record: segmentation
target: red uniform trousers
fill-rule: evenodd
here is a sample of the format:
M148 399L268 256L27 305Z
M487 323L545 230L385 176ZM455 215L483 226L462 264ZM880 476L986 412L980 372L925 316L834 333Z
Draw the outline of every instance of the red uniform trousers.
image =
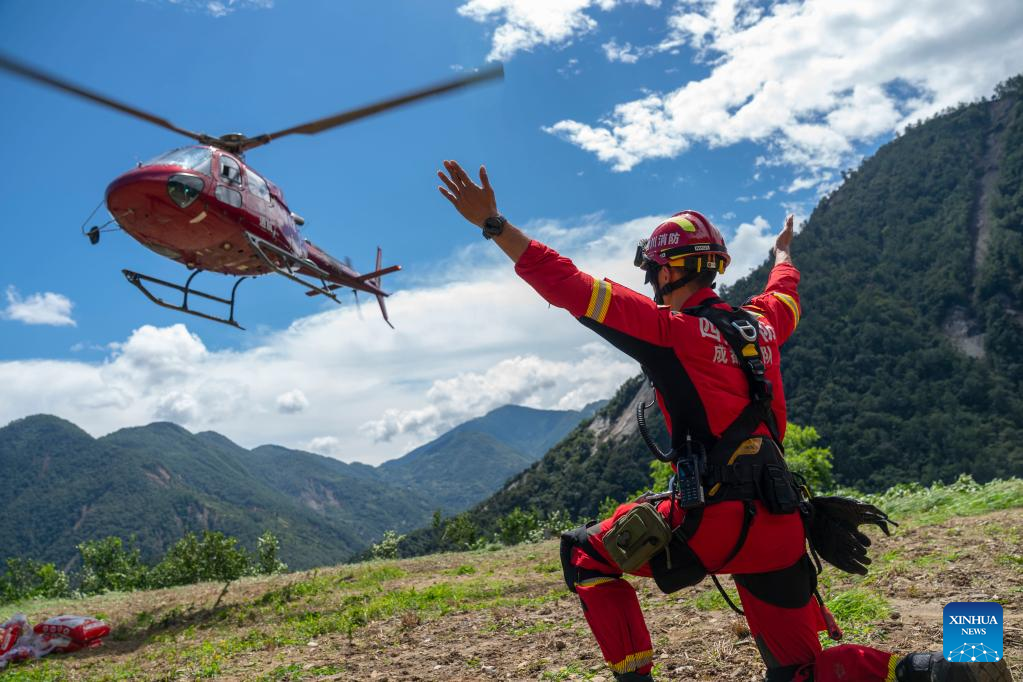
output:
M800 608L786 608L769 604L738 585L738 591L750 630L769 668L803 665L793 679L812 679L818 682L881 682L894 679L896 657L886 652L854 645L835 646L823 652L817 633L827 629L820 609L813 595ZM621 505L612 516L589 529L588 542L600 560L580 547L573 548L570 562L579 570L576 591L582 603L585 617L610 668L617 673L632 671L642 674L651 671L653 656L651 641L634 588L621 578L622 572L604 548L603 537L618 518L635 506L635 502ZM735 547L743 524L744 505L736 500L705 506L702 520L688 543L708 572L715 574L752 574L783 570L802 560L805 553L804 528L799 513L773 515L758 501L744 545L731 561L724 563ZM664 499L656 507L674 529L681 525L686 511ZM650 568L645 564L632 574L650 578Z

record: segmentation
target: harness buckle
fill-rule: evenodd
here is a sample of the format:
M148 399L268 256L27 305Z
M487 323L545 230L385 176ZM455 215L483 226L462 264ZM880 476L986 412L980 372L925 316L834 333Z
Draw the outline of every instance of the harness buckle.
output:
M756 327L750 321L743 319L731 320L731 325L735 328L746 341L752 343L757 340L758 334Z

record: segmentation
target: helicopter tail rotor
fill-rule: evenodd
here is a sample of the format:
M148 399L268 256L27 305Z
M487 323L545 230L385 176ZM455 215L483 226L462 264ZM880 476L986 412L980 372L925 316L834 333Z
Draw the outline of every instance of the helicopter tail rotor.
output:
M380 279L383 273L382 264L382 248L378 246L377 250L376 265L375 269L376 277L367 281L379 290L381 284ZM383 317L386 323L394 330L394 325L390 323L384 299L385 295L380 293L375 294L377 300Z

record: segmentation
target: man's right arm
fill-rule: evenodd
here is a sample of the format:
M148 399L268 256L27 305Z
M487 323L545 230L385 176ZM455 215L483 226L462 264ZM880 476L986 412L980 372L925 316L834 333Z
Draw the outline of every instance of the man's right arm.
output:
M578 269L571 260L562 256L552 249L531 239L510 223L505 223L502 233L493 239L516 265L516 272L551 304L565 309L614 345L641 362L648 356L651 346L662 347L671 345L668 327L668 315L651 300L625 287L606 280L599 280ZM450 177L442 172L437 173L445 186L438 188L466 220L481 227L489 217L498 215L496 199L485 168L480 169L481 185L477 185L455 161L445 161L444 166Z

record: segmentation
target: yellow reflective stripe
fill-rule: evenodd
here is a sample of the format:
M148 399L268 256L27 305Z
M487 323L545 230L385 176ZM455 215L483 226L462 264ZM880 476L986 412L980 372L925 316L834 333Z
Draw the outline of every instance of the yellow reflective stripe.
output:
M612 577L594 577L596 578L587 579L576 583L576 587L591 587L618 580L618 578Z
M592 317L598 294L600 280L594 279L591 294L585 316Z
M585 316L595 320L599 323L603 323L608 312L612 295L612 288L609 282L595 279L590 299Z
M794 317L794 328L799 325L800 317L799 307L795 301L790 295L778 292L772 292L773 295L784 303L791 311Z
M896 669L898 658L894 655L892 655L889 660L888 667L888 672L884 682L896 682Z
M606 297L599 309L599 313L596 319L597 323L603 323L608 313L612 297L612 288L610 284L606 282L601 282L602 288L605 288Z
M619 662L608 662L609 667L616 673L623 673L633 671L652 662L652 650L647 650L628 655Z

